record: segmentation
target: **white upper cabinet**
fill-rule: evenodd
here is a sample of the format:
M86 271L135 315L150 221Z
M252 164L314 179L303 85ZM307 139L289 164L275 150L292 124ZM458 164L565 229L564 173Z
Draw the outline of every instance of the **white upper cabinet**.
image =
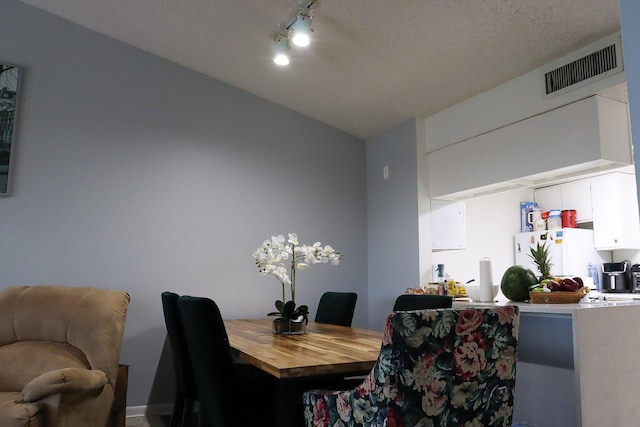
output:
M466 246L466 223L465 204L462 202L454 202L443 200L431 199L431 206L432 242L432 250L441 250L464 249Z
M592 222L594 233L594 243L597 250L640 249L640 224L636 188L636 180L634 174L620 172L614 172L538 189L534 190L534 199L543 211L554 209L576 209L578 223Z
M591 181L587 179L561 184L562 196L562 209L572 209L576 210L576 220L578 223L585 222L593 221L592 202Z
M593 96L544 113L430 152L427 157L430 198L458 200L515 188L538 187L587 174L632 164L632 152L629 129L627 104L598 96Z
M562 194L561 189L559 185L552 186L538 189L534 190L534 200L542 211L548 211L552 209L562 209Z
M623 173L612 173L591 178L594 237L596 249L601 250L630 249L640 249L640 226L635 175Z
M588 222L593 221L591 184L591 180L588 178L580 180L538 189L534 190L534 199L543 211L554 209L566 210L571 209L576 210L576 219L578 223Z

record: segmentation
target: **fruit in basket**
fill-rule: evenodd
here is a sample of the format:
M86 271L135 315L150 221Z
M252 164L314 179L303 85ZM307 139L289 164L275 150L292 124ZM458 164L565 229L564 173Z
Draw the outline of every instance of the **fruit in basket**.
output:
M579 284L573 279L569 278L563 278L561 282L560 283L560 287L562 291L575 291L580 288Z
M568 278L564 278L558 277L558 278L542 280L540 284L530 287L530 291L533 292L547 291L556 292L560 291L567 292L573 292L577 291L583 287L583 282L580 277Z
M533 285L537 284L538 280L534 273L528 268L519 265L515 265L508 268L503 275L500 286L503 293L507 298L513 301L526 301L529 297L529 288Z
M545 285L546 288L553 292L554 291L558 291L562 290L561 287L560 282L555 280L549 280Z
M557 304L574 304L579 302L588 292L588 288L582 287L575 291L550 291L547 289L540 292L535 292L531 291L530 296L530 303Z

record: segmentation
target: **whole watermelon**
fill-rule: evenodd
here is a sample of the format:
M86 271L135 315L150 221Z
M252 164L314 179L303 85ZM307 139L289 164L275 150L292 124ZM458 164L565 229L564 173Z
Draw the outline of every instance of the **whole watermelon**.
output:
M501 289L503 293L509 300L516 301L525 301L529 299L529 287L539 282L534 273L529 269L519 265L515 265L508 268L503 275L501 282Z

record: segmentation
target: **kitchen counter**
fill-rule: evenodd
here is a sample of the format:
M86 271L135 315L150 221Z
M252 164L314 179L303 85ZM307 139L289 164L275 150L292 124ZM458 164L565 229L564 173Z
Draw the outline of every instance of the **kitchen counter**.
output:
M508 306L515 305L519 307L521 313L537 313L560 314L573 314L578 310L607 308L633 305L640 306L640 294L608 294L617 296L607 296L607 300L597 300L589 302L582 302L574 304L536 304L525 302L514 302L506 300L498 300L492 303L474 302L461 302L455 301L454 306L460 307L464 306L475 307L485 307ZM631 295L636 299L631 299Z
M582 302L577 304L544 304L516 303L504 300L492 303L454 302L455 307L473 306L478 307L518 305L521 311L519 334L514 413L514 422L527 422L531 425L591 427L610 426L626 427L637 424L640 414L640 407L634 392L640 383L640 370L635 368L640 350L640 301L629 298L640 298L639 294L606 294L607 301Z

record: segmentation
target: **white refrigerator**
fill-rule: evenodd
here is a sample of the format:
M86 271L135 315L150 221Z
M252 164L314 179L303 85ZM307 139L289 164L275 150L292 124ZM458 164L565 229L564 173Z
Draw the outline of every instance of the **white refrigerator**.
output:
M515 235L515 264L530 268L538 277L540 273L530 256L530 248L535 248L538 242L541 244L545 243L549 249L552 275L557 276L582 277L585 285L594 288L594 284L588 270L589 263L596 265L598 273L602 271L602 263L611 262L611 251L596 251L594 245L593 230L574 228L564 228L559 230L547 230L519 233Z

